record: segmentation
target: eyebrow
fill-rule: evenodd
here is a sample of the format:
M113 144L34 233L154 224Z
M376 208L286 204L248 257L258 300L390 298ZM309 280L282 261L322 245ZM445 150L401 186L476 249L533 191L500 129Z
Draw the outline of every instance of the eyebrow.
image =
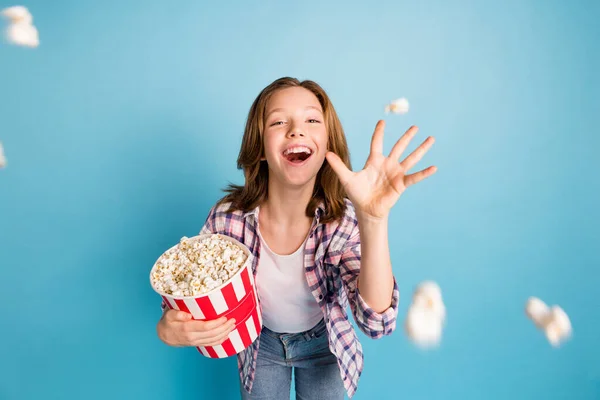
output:
M275 112L278 112L286 110L282 108L277 108L268 112L266 116L268 117L271 114ZM322 115L323 111L319 108L314 106L308 106L304 108L306 109L305 110L313 109L319 111Z

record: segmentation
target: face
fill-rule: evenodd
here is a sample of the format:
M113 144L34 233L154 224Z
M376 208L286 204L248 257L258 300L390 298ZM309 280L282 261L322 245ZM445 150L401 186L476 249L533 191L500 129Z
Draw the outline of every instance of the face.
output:
M315 178L325 159L328 137L322 108L318 99L311 91L300 87L293 87L280 90L272 95L267 105L266 110L264 136L265 156L263 157L268 163L270 176L284 184L297 187L309 184L314 185Z

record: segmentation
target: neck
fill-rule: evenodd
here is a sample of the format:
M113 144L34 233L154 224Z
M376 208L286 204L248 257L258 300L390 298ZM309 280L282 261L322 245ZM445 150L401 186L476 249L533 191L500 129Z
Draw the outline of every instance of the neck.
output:
M270 179L268 185L268 198L261 206L261 210L266 212L270 220L278 221L280 224L289 225L293 225L306 220L306 208L312 196L315 181L313 180L307 184L300 187L285 187L274 182Z

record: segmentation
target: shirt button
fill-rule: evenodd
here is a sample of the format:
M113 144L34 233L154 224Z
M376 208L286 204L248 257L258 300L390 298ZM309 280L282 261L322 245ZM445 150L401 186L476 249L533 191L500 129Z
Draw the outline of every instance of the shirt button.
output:
M323 295L321 293L319 296L320 301L321 300L323 299Z

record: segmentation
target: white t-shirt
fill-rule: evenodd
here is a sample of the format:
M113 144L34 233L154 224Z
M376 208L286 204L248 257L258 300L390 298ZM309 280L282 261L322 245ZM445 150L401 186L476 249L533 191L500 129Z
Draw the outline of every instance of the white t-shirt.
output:
M261 244L261 251L258 262L256 284L262 309L263 323L270 330L280 333L294 333L306 331L314 327L323 317L322 311L309 288L305 277L304 258L304 251L308 235L303 244L291 255L280 255L273 252L268 246L257 229Z

